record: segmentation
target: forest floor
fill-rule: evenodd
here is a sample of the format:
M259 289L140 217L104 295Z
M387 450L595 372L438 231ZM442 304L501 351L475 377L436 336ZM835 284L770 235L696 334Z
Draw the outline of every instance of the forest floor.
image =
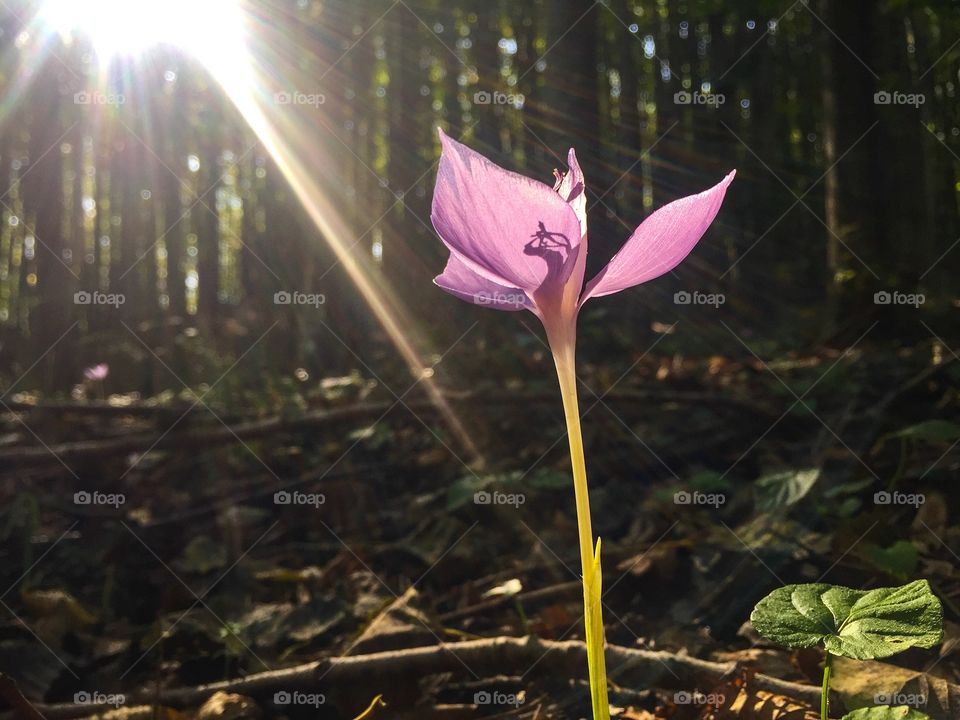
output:
M0 425L0 672L0 702L19 717L202 718L577 718L589 716L574 509L559 399L546 373L542 385L448 393L447 399L465 421L480 452L471 457L418 390L399 401L369 377L332 378L249 416L184 395L58 401L25 393L13 397ZM832 715L873 703L877 694L923 696L923 711L936 720L960 718L960 528L949 509L959 506L960 362L925 345L897 350L827 351L791 356L766 364L758 359L642 357L630 377L604 393L618 379L608 367L584 366L581 391L595 533L603 538L604 606L612 707L620 719L814 720L823 659L820 650L780 650L758 636L748 621L755 602L783 584L821 582L871 589L927 578L944 605L945 639L934 651L912 650L881 662L846 662L836 665Z

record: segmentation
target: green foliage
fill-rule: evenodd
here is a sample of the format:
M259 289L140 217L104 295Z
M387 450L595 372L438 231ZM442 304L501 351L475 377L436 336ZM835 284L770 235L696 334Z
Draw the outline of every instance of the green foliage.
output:
M960 425L945 420L933 419L916 424L893 433L888 437L918 441L924 441L932 443L947 443L960 439Z
M868 708L861 708L845 715L841 720L929 720L929 716L921 712L905 706L894 707L882 706L877 706Z
M885 548L875 544L865 544L860 554L874 567L896 578L905 579L914 573L919 563L919 553L915 545L907 540L899 540Z
M674 483L657 488L653 491L652 496L659 501L665 503L672 503L675 493L679 491L696 491L709 494L714 493L729 493L733 488L733 484L730 479L724 477L712 470L699 470L684 478L682 483Z
M446 504L448 511L453 511L477 502L475 495L482 493L502 492L516 499L522 498L526 492L547 491L569 488L570 476L548 469L527 473L517 471L479 475L468 475L453 482L447 489Z
M874 481L871 476L860 480L825 487L820 495L820 502L818 506L818 512L821 517L837 519L848 518L856 514L863 507L862 491L872 486Z
M927 580L919 580L904 586L863 591L820 583L787 586L774 591L758 603L751 615L751 621L760 634L778 644L791 648L812 647L822 642L829 653L860 660L888 657L911 647L931 648L943 639L941 602L932 594Z
M765 475L757 480L755 484L755 490L757 509L767 512L796 504L806 496L817 482L820 472L818 468L799 470L792 470Z

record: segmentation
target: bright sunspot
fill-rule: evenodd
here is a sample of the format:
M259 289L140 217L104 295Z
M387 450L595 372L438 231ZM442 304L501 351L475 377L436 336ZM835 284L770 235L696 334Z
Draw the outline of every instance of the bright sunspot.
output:
M52 31L66 37L78 34L88 38L101 64L116 58L134 56L153 46L166 44L175 46L208 64L214 63L224 55L235 51L242 40L242 27L237 0L86 0L46 0L39 11L38 19Z

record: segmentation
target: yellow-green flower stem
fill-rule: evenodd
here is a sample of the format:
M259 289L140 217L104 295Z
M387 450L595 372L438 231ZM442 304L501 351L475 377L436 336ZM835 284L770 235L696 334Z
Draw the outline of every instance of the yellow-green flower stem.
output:
M829 691L832 666L832 657L831 652L827 651L824 664L821 697L821 720L829 720Z
M602 578L600 564L600 542L598 538L594 549L585 461L578 403L575 363L575 340L571 331L550 338L558 376L567 428L575 493L581 562L583 577L585 629L591 697L594 720L609 720L609 709L604 652L604 635L602 617Z

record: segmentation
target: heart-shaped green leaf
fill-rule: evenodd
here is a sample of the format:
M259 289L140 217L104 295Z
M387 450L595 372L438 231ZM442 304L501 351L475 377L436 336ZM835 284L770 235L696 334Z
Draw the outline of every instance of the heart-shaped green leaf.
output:
M750 618L756 630L771 641L789 648L811 647L821 642L831 654L863 660L887 657L912 647L930 648L938 644L943 636L942 606L924 579L903 586L863 591L821 583L786 586L772 592L757 604Z
M905 579L914 574L919 561L919 553L916 547L912 542L904 540L898 540L886 549L871 543L864 543L858 553L862 557L874 567L887 573L899 579Z
M877 706L868 708L861 708L845 715L841 720L930 720L929 716L924 713L905 706L894 707L882 706Z

